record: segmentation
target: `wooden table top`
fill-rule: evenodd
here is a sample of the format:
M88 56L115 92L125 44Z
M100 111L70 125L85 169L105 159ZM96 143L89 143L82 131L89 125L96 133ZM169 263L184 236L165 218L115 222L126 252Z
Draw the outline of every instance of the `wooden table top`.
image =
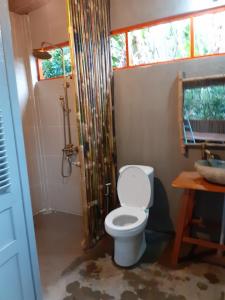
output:
M225 186L211 183L207 181L201 176L200 176L198 172L183 172L172 182L172 186L175 188L185 189L198 190L204 191L221 193L225 193Z

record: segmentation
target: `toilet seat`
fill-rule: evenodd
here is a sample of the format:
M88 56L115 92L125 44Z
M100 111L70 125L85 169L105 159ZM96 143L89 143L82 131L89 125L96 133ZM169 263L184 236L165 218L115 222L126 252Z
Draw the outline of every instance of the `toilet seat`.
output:
M136 234L141 231L145 228L148 217L148 213L145 212L145 210L138 207L124 207L124 206L116 209L111 212L106 216L105 223L106 231L113 236L115 235L118 236L127 236Z

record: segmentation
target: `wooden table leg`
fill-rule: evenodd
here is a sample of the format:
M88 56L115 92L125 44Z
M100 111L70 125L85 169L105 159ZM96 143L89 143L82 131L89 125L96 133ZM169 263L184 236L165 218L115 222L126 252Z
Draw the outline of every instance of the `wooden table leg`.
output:
M191 219L194 205L194 198L195 192L192 190L185 190L182 197L181 201L182 201L177 224L176 232L176 236L173 248L172 257L172 265L175 267L177 265L182 242L183 235L186 227Z
M223 209L222 213L221 226L220 242L221 245L224 245L225 239L225 195L224 193ZM223 256L223 251L219 250L218 249L218 254L219 256Z

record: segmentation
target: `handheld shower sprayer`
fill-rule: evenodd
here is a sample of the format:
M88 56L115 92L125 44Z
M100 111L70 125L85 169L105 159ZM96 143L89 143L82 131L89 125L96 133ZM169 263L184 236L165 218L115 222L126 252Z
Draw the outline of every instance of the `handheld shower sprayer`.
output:
M70 84L65 73L65 69L64 56L62 59L63 63L64 81L63 85L64 91L64 96L60 96L59 99L60 100L63 112L63 120L64 142L64 147L62 150L63 154L62 157L61 174L63 178L66 178L71 176L73 163L75 157L78 152L78 147L75 147L72 142L71 131L70 116L71 110L69 106L68 94L68 90L70 86ZM67 162L67 163L68 168L66 173L65 167L65 163ZM63 56L63 51L62 54Z
M70 177L72 173L72 168L74 156L78 153L78 147L75 147L72 142L71 133L70 117L71 109L69 108L68 95L68 89L70 85L68 81L64 81L64 96L60 96L59 100L60 100L63 112L63 120L64 140L64 147L62 150L63 154L62 159L62 164L61 171L62 177L67 178L65 177ZM65 162L69 163L68 164L68 166L67 175L66 173L65 166Z

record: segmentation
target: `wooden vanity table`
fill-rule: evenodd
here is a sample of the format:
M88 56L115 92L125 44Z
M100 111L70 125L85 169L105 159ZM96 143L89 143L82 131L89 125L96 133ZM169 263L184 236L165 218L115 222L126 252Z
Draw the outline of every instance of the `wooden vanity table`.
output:
M172 256L172 265L175 266L177 265L181 248L182 243L185 243L199 246L205 248L218 250L218 256L220 256L222 261L223 250L225 252L224 238L225 240L225 203L223 206L221 229L220 241L217 243L190 236L190 231L191 225L200 224L201 220L197 219L193 219L192 215L195 203L195 191L197 190L209 192L213 192L220 193L224 194L224 204L225 202L225 186L214 184L207 181L196 172L183 172L173 181L172 186L175 188L184 189L183 196L182 194L181 201L182 201L178 217L176 232L176 236L173 249Z

